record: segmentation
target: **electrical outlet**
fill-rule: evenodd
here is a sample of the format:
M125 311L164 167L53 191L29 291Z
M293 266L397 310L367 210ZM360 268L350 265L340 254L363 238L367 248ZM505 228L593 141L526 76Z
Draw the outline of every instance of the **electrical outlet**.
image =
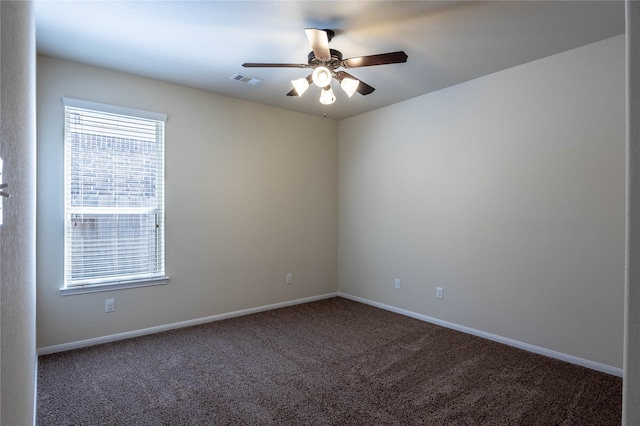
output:
M286 284L292 284L293 282L293 274L289 273L291 274L287 274L286 279Z
M436 290L436 295L437 299L443 299L443 288L441 287L437 287Z
M401 280L399 279L395 279L394 282L394 286L396 290L400 290L401 286Z
M105 299L105 306L104 304L105 309L105 313L114 312L115 310L115 303L114 299Z

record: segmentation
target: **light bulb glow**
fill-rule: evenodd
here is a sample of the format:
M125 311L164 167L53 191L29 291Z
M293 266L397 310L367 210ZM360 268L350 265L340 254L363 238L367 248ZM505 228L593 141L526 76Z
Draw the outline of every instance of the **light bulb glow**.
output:
M334 94L330 86L326 86L328 87L322 89L319 101L323 104L325 105L329 105L335 102L336 99Z
M341 86L348 96L349 97L353 96L353 95L356 91L360 83L360 81L355 79L349 78L344 78L341 82Z
M315 68L312 74L312 79L315 84L319 87L323 88L329 85L331 81L332 75L331 71L326 67L320 66Z
M301 97L304 92L309 88L309 83L306 78L300 78L302 79L292 80L291 82L298 96Z

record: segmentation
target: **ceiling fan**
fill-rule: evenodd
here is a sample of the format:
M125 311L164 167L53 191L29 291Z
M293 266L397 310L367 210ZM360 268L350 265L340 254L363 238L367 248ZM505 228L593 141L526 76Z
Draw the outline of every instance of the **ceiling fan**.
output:
M357 79L346 71L335 71L340 68L353 68L406 62L408 57L404 51L400 51L343 59L342 53L329 47L329 43L335 34L333 30L308 28L305 32L311 46L312 50L308 55L308 64L272 63L244 63L242 67L264 67L309 68L314 70L307 77L291 81L294 87L286 96L302 96L312 82L322 89L320 98L320 102L326 105L331 104L336 100L331 87L331 81L335 78L350 98L356 91L362 95L367 95L375 91L373 87Z

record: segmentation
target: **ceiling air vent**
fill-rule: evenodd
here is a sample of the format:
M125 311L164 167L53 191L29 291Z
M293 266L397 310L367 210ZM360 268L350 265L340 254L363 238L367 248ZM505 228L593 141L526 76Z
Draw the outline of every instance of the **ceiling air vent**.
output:
M262 80L252 77L237 73L230 77L230 79L253 85L255 85L261 82Z

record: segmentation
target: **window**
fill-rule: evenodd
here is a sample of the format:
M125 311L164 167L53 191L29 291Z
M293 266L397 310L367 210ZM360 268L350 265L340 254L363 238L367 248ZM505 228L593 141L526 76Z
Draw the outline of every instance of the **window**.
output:
M64 143L65 147L65 274L63 294L81 290L98 290L165 283L164 230L164 133L165 115L72 99L64 97L65 115Z

